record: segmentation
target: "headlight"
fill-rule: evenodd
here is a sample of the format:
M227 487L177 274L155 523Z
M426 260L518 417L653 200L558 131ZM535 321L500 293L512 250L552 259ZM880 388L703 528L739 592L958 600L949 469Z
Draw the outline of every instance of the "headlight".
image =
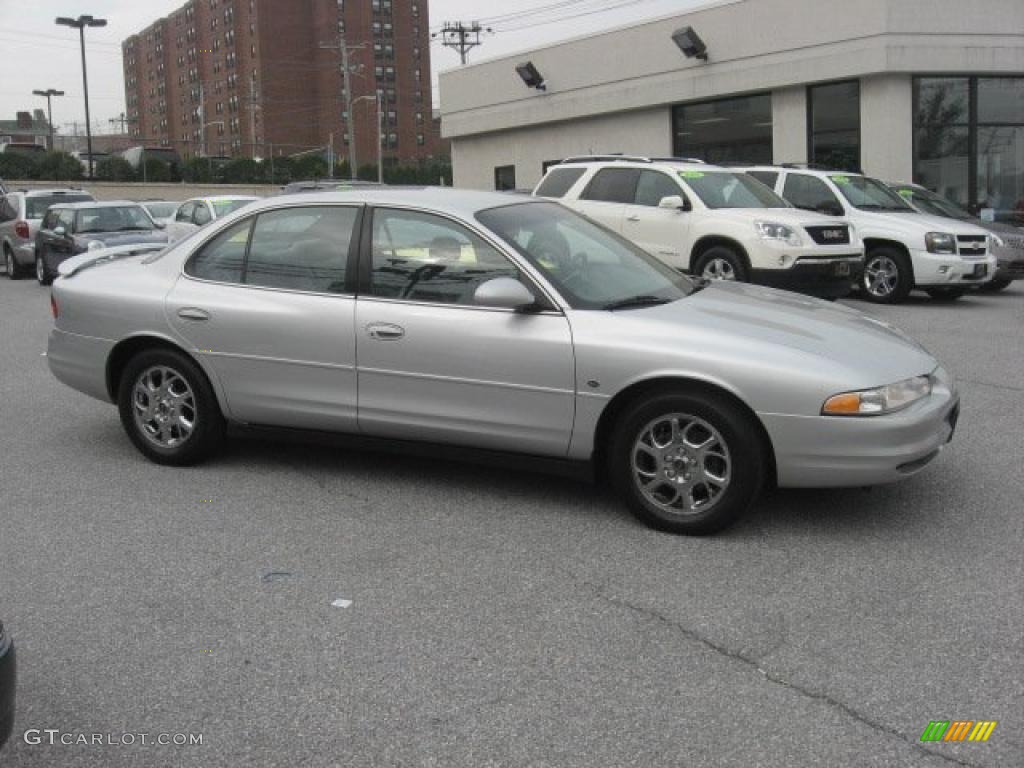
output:
M1005 241L1000 237L994 233L990 235L990 247L996 247L1001 248L1005 247Z
M792 246L798 246L802 245L802 239L799 233L789 226L780 223L767 221L755 221L755 227L759 235L762 239L775 240L781 240Z
M822 415L849 416L869 416L885 414L900 410L931 394L932 388L932 378L926 375L917 377L874 389L841 393L829 398L822 407Z
M89 241L87 248L90 252L104 249L106 245L102 242L97 240Z
M925 235L925 242L927 251L931 253L942 254L957 254L957 248L956 239L954 235L946 233L930 232Z

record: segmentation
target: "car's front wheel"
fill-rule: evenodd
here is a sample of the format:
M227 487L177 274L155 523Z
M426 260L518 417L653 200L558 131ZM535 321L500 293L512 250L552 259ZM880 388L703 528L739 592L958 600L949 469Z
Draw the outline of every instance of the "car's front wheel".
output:
M619 418L608 457L610 475L617 490L637 517L646 524L656 529L683 534L707 534L723 529L749 510L764 484L767 458L757 425L726 397L700 392L688 393L665 393L647 398L632 405Z
M35 259L35 275L37 280L40 285L45 286L51 285L53 281L53 277L49 273L47 269L42 255L37 253Z
M743 259L733 249L726 246L713 246L700 255L697 259L693 270L694 274L707 279L748 282L749 278Z
M912 265L906 254L894 248L886 247L877 247L869 251L865 260L865 265L861 280L861 287L865 298L873 303L891 304L898 303L904 300L913 288L914 282Z
M200 463L219 449L224 439L225 423L209 381L195 362L182 353L172 349L154 349L141 352L131 359L124 369L118 387L118 404L122 424L132 442L143 454L156 463L182 466Z

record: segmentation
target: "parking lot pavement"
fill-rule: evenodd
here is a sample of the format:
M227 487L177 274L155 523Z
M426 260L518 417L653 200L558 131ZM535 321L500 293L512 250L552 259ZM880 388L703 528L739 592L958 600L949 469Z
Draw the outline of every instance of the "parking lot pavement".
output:
M0 757L3 766L253 765L264 766L1010 766L1024 756L1024 514L1024 285L942 306L922 298L893 309L849 303L904 327L942 360L959 379L964 408L955 442L924 473L889 489L775 492L745 521L724 535L699 540L648 531L595 488L577 480L355 449L241 438L207 466L181 471L145 462L122 434L114 408L73 392L52 379L41 356L50 324L48 293L32 282L0 283L0 615L18 644L20 675L16 733ZM920 744L929 720L999 720L987 744ZM130 745L25 744L27 729L55 729ZM141 734L202 734L201 746L142 746Z

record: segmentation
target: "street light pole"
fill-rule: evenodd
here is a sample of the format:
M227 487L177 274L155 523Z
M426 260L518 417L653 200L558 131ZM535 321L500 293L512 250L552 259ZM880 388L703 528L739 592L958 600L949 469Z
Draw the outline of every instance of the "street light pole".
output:
M51 100L53 96L64 96L64 91L53 89L44 90L33 90L33 94L45 97L47 99L48 109L49 148L50 152L54 151L54 142L52 112L52 102Z
M352 100L351 83L351 68L349 56L350 51L362 49L365 45L347 45L344 34L340 33L337 46L324 43L319 44L321 49L334 50L340 50L342 62L343 85L345 92L345 100L348 116L347 125L348 151L350 170L350 178L353 180L357 179L357 170L355 130L352 107L356 100Z
M85 105L88 161L88 176L91 180L94 175L89 105L88 83L85 50L84 33L85 27L101 27L106 26L108 20L96 18L90 15L81 15L76 19L65 17L59 17L54 21L58 25L66 26L78 29L80 34L80 42Z

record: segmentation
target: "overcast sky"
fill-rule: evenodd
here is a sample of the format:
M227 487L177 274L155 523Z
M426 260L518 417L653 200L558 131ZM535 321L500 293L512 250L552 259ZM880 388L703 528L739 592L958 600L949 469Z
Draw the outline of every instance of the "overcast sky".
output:
M183 4L185 0L0 0L0 113L0 119L14 119L16 111L45 106L45 99L32 95L32 90L53 88L65 91L67 95L53 100L54 122L62 132L69 132L72 121L84 124L81 71L77 30L54 25L54 17L87 14L108 19L108 27L86 30L91 113L94 130L107 132L113 129L108 120L125 111L120 41ZM432 29L447 21L479 19L495 31L483 37L483 45L470 53L470 63L595 31L684 10L702 4L703 0L505 0L499 2L475 0L430 0L430 22ZM459 65L458 53L435 43L431 48L435 85L438 71Z

